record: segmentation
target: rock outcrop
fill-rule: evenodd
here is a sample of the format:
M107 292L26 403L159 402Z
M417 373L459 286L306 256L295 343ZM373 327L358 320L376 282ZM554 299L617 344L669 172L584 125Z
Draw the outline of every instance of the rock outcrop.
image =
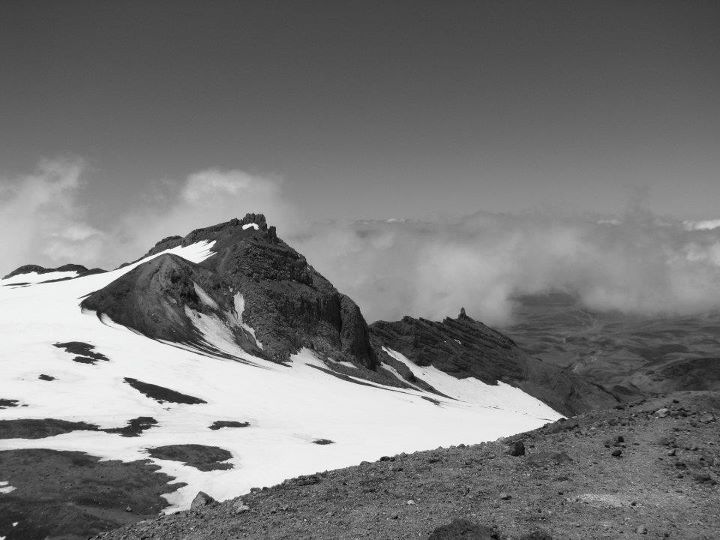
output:
M370 326L373 341L378 348L385 346L401 353L419 366L432 366L458 378L474 377L488 384L496 384L500 381L519 388L542 401L563 414L571 415L592 409L612 406L618 402L610 393L578 376L526 354L508 337L471 318L462 310L457 318L447 318L441 322L406 317L396 322L377 321Z
M78 277L105 272L105 270L99 268L89 269L85 266L74 264L68 264L55 268L47 268L37 265L30 264L28 265L24 265L14 270L3 277L2 279L9 279L9 278L25 274L33 273L40 274L46 274L54 272L76 272Z
M357 305L308 264L307 260L278 237L275 227L268 226L263 214L248 214L244 218L193 231L185 237L165 238L148 252L153 255L174 247L185 246L202 241L212 242L214 255L197 265L172 254L163 254L140 265L103 289L92 294L82 302L83 309L93 310L153 338L188 343L199 343L203 341L192 314L203 314L216 317L234 332L236 343L247 351L282 363L304 346L318 353L373 369L378 362L370 343L368 327ZM254 330L254 336L249 335L247 325Z

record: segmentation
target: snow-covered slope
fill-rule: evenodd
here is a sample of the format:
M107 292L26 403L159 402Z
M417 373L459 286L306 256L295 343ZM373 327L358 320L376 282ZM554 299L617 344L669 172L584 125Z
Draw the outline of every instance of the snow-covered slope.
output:
M166 473L189 485L167 495L172 509L185 508L199 489L221 499L246 492L252 487L270 485L295 475L346 466L390 454L462 443L474 443L530 429L560 417L553 410L515 388L493 387L474 380L471 387L437 370L428 381L448 398L413 388L393 388L346 376L342 378L323 372L327 365L306 348L293 356L289 367L253 356L223 337L222 321L197 321L207 340L237 360L154 340L79 309L80 300L160 253L112 272L51 283L0 287L0 332L3 336L0 397L18 401L20 406L0 410L0 419L50 418L95 424L103 428L122 426L135 417L152 417L159 423L135 438L99 431L76 431L41 439L0 439L0 450L30 448L84 451L96 456L130 461L148 457L147 449L163 445L196 443L220 447L231 452L232 469L203 472L181 462L151 458ZM158 385L207 402L196 404L159 403L125 382L127 378ZM84 342L109 359L92 364L73 361L73 355L55 343ZM213 256L212 243L201 242L164 251L196 263ZM245 428L208 429L215 421L250 422ZM333 444L312 444L320 439L333 440ZM41 374L55 378L51 381L38 379ZM428 373L417 371L419 379Z

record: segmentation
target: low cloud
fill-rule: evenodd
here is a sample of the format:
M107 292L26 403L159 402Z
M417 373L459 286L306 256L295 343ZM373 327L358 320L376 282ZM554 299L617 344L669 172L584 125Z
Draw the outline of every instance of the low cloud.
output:
M0 227L3 237L3 258L7 271L19 265L36 262L43 264L61 263L70 260L95 260L101 251L103 234L86 222L84 207L77 201L83 187L82 175L85 168L84 161L77 159L42 160L33 173L15 177L0 177Z
M134 209L123 218L113 233L117 249L127 257L135 258L144 253L160 239L173 235L185 235L194 229L212 225L237 217L243 217L247 212L264 213L270 222L289 228L297 222L297 214L290 204L284 199L282 191L282 178L254 175L238 170L212 169L193 173L183 180L163 182L155 191L156 195L141 208Z
M658 217L635 207L622 217L557 216L534 213L515 215L480 213L457 221L441 222L377 222L327 226L297 240L302 250L320 271L361 305L369 319L396 319L406 314L434 319L456 315L462 305L474 316L492 324L502 325L511 322L515 297L522 295L561 291L574 294L589 308L642 314L702 312L720 307L720 230L688 230L682 221Z
M150 184L144 204L126 213L116 224L91 223L85 215L87 173L81 160L43 161L31 175L0 179L0 225L3 236L5 271L26 263L59 264L70 262L108 267L139 257L160 239L255 212L265 213L270 223L278 226L278 234L307 257L311 264L360 305L368 320L397 319L406 314L434 319L456 315L462 305L474 317L499 326L511 321L516 296L556 291L574 294L589 308L643 314L672 313L697 313L720 308L720 221L690 222L654 215L636 201L620 216L584 216L547 212L512 214L479 213L459 219L427 221L310 222L284 196L281 178L249 174L239 170L207 169L180 179Z

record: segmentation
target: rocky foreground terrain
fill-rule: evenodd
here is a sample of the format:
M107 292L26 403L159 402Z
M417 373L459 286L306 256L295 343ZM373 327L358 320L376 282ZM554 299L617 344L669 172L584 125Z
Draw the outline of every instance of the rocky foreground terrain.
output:
M446 539L651 538L714 539L720 532L720 423L720 392L679 392L601 411L588 412L508 439L472 446L461 446L383 458L377 462L293 479L272 488L252 491L249 495L220 503L198 496L191 510L139 523L97 536L105 540L135 539L284 538L411 538Z

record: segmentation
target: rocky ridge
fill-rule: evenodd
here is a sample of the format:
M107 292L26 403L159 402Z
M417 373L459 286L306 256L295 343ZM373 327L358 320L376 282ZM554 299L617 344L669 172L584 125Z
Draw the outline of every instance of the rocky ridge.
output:
M379 321L372 324L370 328L373 342L377 348L388 347L401 353L419 366L432 366L457 378L474 377L488 384L494 385L500 381L519 388L549 405L563 414L570 415L589 410L613 406L619 401L614 396L602 388L566 370L532 357L521 350L513 340L466 315L464 308L457 318L446 318L441 322L405 317L400 321L393 322ZM381 352L381 358L386 361L387 353Z
M45 274L56 272L76 272L78 277L105 272L105 270L99 268L89 269L83 265L73 264L68 264L60 266L56 268L48 268L38 265L30 264L21 266L1 278L4 279L8 279L17 276L30 273Z

